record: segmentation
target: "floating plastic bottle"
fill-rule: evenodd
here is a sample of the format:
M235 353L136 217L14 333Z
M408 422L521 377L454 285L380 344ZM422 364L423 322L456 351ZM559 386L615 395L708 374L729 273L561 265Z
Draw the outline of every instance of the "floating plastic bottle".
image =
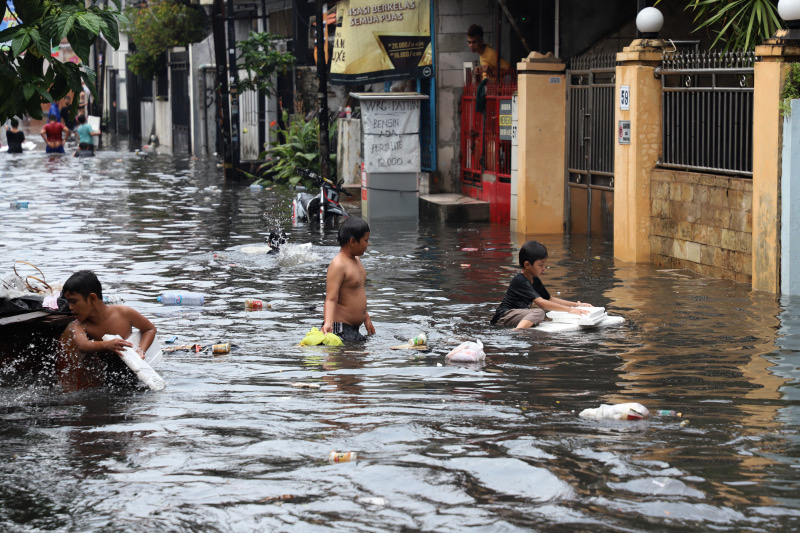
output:
M347 106L345 109L345 117L348 119L350 119L352 115L352 110L350 106Z
M674 410L658 410L656 411L655 412L655 416L664 417L681 417L682 415L683 414Z
M255 299L246 299L245 302L245 308L253 310L260 310L264 308L269 308L271 304L267 303L265 304L263 301Z
M28 201L16 201L14 202L10 202L10 207L13 209L26 209L30 206Z
M111 293L113 294L107 294L103 296L103 302L108 305L115 305L122 304L124 301L119 295Z
M411 346L423 346L427 345L427 338L425 333L420 333L409 340L408 343Z
M230 353L231 346L230 343L222 343L220 344L214 344L212 347L212 354L225 354Z
M329 454L329 463L341 463L355 461L357 458L357 452L341 452L331 451Z
M204 295L200 293L168 291L157 297L159 298L156 299L164 305L177 305L200 306L204 305Z

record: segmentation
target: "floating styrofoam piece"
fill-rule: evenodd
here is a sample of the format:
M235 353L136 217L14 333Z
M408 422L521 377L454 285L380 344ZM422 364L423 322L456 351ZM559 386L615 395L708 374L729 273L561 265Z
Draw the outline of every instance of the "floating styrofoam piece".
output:
M594 326L603 320L608 316L603 307L585 307L584 309L588 311L588 314L579 315L568 312L556 311L551 311L547 313L547 317L556 322L576 324L584 326Z
M579 417L588 419L601 420L640 420L650 418L650 413L648 409L639 403L625 403L611 405L607 404L603 404L596 408L585 409L579 413Z
M624 323L625 319L620 316L607 316L594 325L582 325L576 322L563 322L547 321L540 324L533 329L550 333L571 332L585 330L590 328L611 327L615 327Z
M126 347L120 357L127 366L136 374L139 379L152 390L157 391L165 389L166 384L162 377L152 368L151 364L158 364L163 356L159 343L156 339L145 354L145 359L142 359L134 347ZM137 346L141 338L141 332L135 331L128 340ZM103 336L103 340L107 341L116 338L122 338L118 335L111 335L107 334Z

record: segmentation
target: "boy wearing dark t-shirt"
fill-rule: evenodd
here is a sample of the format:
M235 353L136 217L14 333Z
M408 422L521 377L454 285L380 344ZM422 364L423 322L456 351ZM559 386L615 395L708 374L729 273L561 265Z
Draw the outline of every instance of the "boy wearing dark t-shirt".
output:
M535 241L528 241L521 248L519 254L519 262L522 270L514 277L510 283L503 300L492 319L490 324L498 324L505 327L513 327L517 329L525 329L537 325L545 319L545 310L552 311L564 311L579 315L588 314L587 310L581 307L592 307L589 303L573 302L550 296L539 277L545 272L548 254L545 246Z

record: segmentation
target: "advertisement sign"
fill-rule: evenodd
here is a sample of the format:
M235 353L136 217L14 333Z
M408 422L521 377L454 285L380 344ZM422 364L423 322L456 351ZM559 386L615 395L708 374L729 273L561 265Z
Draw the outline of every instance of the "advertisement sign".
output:
M12 27L19 25L14 14L15 13L13 1L9 0L4 8L2 21L0 23L0 32ZM11 41L0 43L0 49L9 50L11 45Z
M391 2L376 0L346 0L337 3L337 23L331 67L330 81L334 84L349 85L354 84L358 85L386 81L433 77L433 66L430 25L430 0Z
M513 132L512 129L513 126L512 121L512 99L501 99L499 102L499 139L508 141L512 139Z

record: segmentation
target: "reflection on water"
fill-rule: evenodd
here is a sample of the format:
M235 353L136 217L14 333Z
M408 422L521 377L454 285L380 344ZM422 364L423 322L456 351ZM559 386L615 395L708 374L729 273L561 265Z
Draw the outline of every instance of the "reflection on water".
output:
M748 286L613 260L611 243L544 237L552 265L543 280L552 293L604 306L628 320L618 329L556 335L495 329L487 324L513 273L520 239L498 225L374 222L366 264L369 306L378 333L363 345L341 349L297 346L307 330L321 323L326 266L337 250L334 230L289 225L290 193L226 186L213 161L103 151L93 161L28 154L0 159L0 245L3 273L18 259L35 263L53 280L63 280L76 269L93 268L107 287L154 321L163 335L177 335L180 343L233 343L231 355L176 351L159 368L169 384L164 392L95 390L64 394L44 380L8 381L0 390L0 526L7 530L97 530L146 529L228 531L308 529L371 530L556 529L561 530L794 529L799 525L800 301L750 291ZM684 413L683 418L657 418L644 422L595 422L578 419L576 412L600 403L631 401ZM463 341L478 338L485 344L486 366L470 367L444 364L444 354ZM201 308L160 307L155 298L163 290L203 291L207 304ZM278 225L289 233L292 247L281 256L263 255L264 238ZM432 352L389 350L419 332L427 332ZM356 462L328 464L330 450L358 452ZM259 312L244 309L246 298L259 298L273 305ZM17 199L31 202L28 210L7 208ZM318 383L318 390L292 387L297 382Z

